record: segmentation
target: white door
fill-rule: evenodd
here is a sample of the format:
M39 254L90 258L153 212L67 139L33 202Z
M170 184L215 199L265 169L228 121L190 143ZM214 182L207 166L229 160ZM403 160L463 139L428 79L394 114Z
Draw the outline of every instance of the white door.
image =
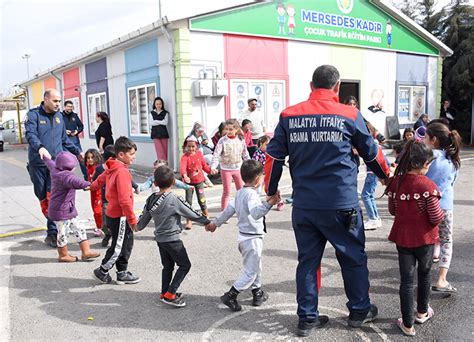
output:
M248 109L247 100L250 98L257 98L257 111L261 112L264 119L265 127L267 132L273 133L275 127L278 122L280 113L285 107L286 82L283 80L269 80L247 79L231 79L230 105L231 111L230 116L233 118L238 118Z

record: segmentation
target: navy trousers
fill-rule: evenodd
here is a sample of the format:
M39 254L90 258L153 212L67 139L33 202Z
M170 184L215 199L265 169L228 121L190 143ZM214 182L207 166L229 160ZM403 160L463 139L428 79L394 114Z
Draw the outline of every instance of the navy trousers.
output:
M344 284L345 292L348 299L347 305L351 317L365 317L370 308L368 271L367 264L367 256L365 252L365 237L361 209L357 207L357 223L350 229L346 210L312 210L293 208L292 219L294 232L298 249L298 264L296 274L298 313L299 321L314 321L318 319L318 295L316 274L318 265L320 264L327 240L336 249L336 256L341 268Z
M34 192L36 196L40 202L41 209L44 215L47 219L47 236L57 236L57 229L56 224L52 220L48 218L48 212L49 200L51 188L51 180L49 171L46 166L36 166L28 165L27 169L34 187Z

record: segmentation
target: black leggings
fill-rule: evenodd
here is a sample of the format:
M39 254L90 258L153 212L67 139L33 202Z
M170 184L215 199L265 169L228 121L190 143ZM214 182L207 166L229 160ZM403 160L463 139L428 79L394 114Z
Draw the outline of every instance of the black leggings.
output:
M406 248L397 246L399 260L400 276L401 280L399 293L402 316L404 325L410 329L414 323L414 278L416 263L418 262L417 272L418 276L417 299L417 312L422 313L427 313L430 294L430 273L432 265L434 245L426 245L416 248Z
M176 295L177 290L181 284L191 267L191 264L184 246L181 240L176 241L166 242L157 242L163 267L162 274L162 294L169 292ZM179 266L173 278L173 272L175 264Z
M186 190L186 202L191 206L192 206L193 194L193 192L195 192L198 200L198 203L202 211L203 211L207 209L206 200L204 192L204 182L200 182L202 183L194 184L189 184L189 185L194 187L194 191L193 190L192 188Z

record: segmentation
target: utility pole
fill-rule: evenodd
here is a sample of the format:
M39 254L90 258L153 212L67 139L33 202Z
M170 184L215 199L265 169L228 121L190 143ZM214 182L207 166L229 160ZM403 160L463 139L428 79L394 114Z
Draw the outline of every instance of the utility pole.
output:
M27 67L27 76L28 80L30 78L29 69L29 59L31 56L31 54L27 54L27 53L23 55L22 58L23 59L27 60L26 61Z

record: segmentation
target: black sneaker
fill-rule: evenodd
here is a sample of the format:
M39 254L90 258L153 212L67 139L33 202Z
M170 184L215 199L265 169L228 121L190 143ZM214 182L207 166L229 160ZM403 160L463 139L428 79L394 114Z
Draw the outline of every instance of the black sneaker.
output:
M252 290L253 296L252 306L260 306L264 303L263 302L267 301L269 297L268 294L259 288L260 289L256 289Z
M101 246L104 247L108 247L108 244L111 237L111 235L107 235L107 233L102 240L101 242Z
M112 283L112 279L108 272L104 272L100 267L96 269L94 269L93 273L94 277L103 283L108 284Z
M57 248L57 236L55 235L49 235L45 238L44 243L47 245L54 248Z
M365 318L361 317L353 317L357 315L352 316L352 313L349 317L348 324L350 327L357 328L361 327L363 323L368 323L373 321L377 318L378 314L378 309L376 305L371 304L369 312L366 314Z
M240 311L242 308L240 304L238 302L236 296L231 294L230 292L226 292L225 294L220 297L221 301L233 311Z
M304 337L308 336L313 329L317 329L321 328L327 324L329 320L328 316L324 315L319 315L318 319L319 320L310 322L311 321L299 321L296 335L300 337Z
M164 303L173 306L178 307L182 307L186 306L186 304L184 300L183 300L181 296L175 295L177 296L173 299L172 300L165 297L162 297L160 300Z
M117 272L117 278L116 282L118 285L129 284L135 284L141 281L142 280L138 277L133 275L131 272L127 271L120 271L122 272Z

